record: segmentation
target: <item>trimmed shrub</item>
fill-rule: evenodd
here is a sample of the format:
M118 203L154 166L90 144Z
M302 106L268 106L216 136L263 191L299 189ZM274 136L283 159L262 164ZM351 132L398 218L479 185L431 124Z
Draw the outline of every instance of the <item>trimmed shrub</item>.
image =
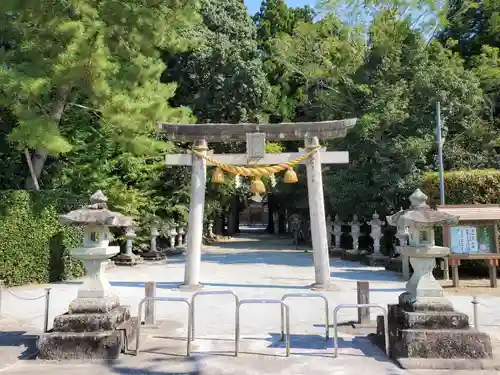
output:
M445 194L445 200L446 204L472 204L476 203L483 204L500 204L500 170L469 170L465 171L458 171L446 172L444 176ZM422 183L422 189L429 198L428 202L432 205L439 204L439 173L428 173L423 176Z
M84 272L82 264L70 257L68 249L81 245L83 237L81 228L60 225L58 215L82 206L86 202L69 193L58 191L40 191L10 190L0 192L0 277L7 286L13 286L31 283L43 283L59 281L82 276Z
M445 192L445 204L500 204L500 170L467 170L465 171L458 171L446 172L444 176ZM423 176L421 188L429 198L428 203L432 206L439 204L439 173L428 173ZM460 272L466 276L488 276L488 268L484 261L472 260L461 260ZM442 231L438 230L436 234L436 242L442 244Z

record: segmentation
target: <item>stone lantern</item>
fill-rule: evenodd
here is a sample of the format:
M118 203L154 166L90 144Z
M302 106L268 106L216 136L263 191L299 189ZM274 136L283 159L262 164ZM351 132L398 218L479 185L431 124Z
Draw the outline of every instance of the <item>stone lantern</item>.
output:
M401 255L409 257L414 273L406 285L406 291L399 296L399 304L389 305L389 342L392 355L403 368L411 364L410 359L419 359L420 368L432 367L438 358L441 368L454 368L457 358L472 360L491 357L492 351L490 339L487 334L469 329L468 315L455 311L450 301L445 297L443 289L434 277L432 272L436 265L436 258L446 257L450 252L449 248L436 245L434 229L437 226L457 224L459 217L431 209L426 203L427 196L418 189L410 197L411 207L387 218L388 224L400 228L408 227L408 242L402 241L398 249ZM383 318L379 317L377 323L377 333L383 334Z
M178 238L177 236L178 246L181 247L185 247L185 237L186 233L183 227L179 227L178 231Z
M330 251L332 244L333 225L330 214L328 215L326 219L327 240L328 250Z
M382 229L384 222L379 218L379 214L375 211L371 219L368 223L371 227L371 231L370 235L373 240L373 246L374 252L366 257L370 266L385 266L390 257L388 257L381 253L381 248L380 243L382 236Z
M335 244L333 248L330 252L330 254L334 257L342 257L344 251L340 246L341 237L342 233L342 227L343 223L340 219L339 215L337 213L334 218L334 220L332 224L333 226L333 235L335 240Z
M178 234L176 227L174 225L169 231L169 244L171 249L174 249L175 247L176 238Z
M123 266L133 266L141 262L141 257L133 253L133 241L137 236L134 227L128 227L125 234L126 242L126 249L125 253L120 254L114 258L116 265Z
M150 232L150 248L148 252L142 254L142 258L149 261L155 261L165 259L165 254L162 253L157 250L157 237L161 234L158 230L158 224L154 223L151 225Z
M67 314L56 316L53 331L41 335L39 343L40 359L85 359L89 358L106 359L116 358L123 349L124 339L122 329L129 336L133 333L129 306L120 306L118 297L113 293L105 274L108 259L118 254L121 249L117 246L109 246L110 232L110 227L128 227L134 224L132 219L119 213L108 210L106 202L108 198L100 190L90 197L90 206L60 216L60 223L83 226L84 238L82 247L69 250L71 256L83 262L86 272L86 278L77 293L77 298L70 303Z

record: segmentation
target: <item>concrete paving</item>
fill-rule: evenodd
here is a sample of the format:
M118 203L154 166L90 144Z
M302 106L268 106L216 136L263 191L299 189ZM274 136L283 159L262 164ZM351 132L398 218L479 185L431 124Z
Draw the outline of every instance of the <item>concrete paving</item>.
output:
M339 357L334 359L332 340L325 342L324 309L323 300L292 298L288 301L291 310L291 357L285 357L284 344L279 341L280 325L280 314L278 305L244 305L241 311L241 355L234 358L234 303L230 296L200 296L196 303L196 339L193 344L193 354L200 357L203 374L362 374L427 374L427 371L403 371L385 357L384 353L362 336L353 336L347 332L341 333ZM294 250L290 239L245 235L215 246L205 247L201 271L204 290L233 290L240 299L255 298L279 299L286 293L309 292L308 285L314 282L312 253ZM165 374L182 373L193 367L193 363L184 363L187 305L161 301L157 306L157 317L161 322L160 326L144 328L143 349L138 357L126 355L111 363L62 363L12 360L13 353L20 354L28 350L12 344L9 357L0 354L0 371L4 362L3 374L31 374L45 370L55 374L69 371L73 374ZM180 291L175 287L183 281L184 260L181 255L164 261L142 264L132 268L114 267L108 271L109 278L122 303L131 305L135 316L138 303L144 295L144 282L157 281L157 296L189 297L193 293ZM330 322L333 308L340 303L356 303L356 281L370 281L371 302L384 305L396 302L405 285L396 274L380 268L363 266L357 263L331 259L331 277L339 290L324 293L330 304ZM43 327L44 300L22 301L4 291L0 329L5 333L24 330L31 333ZM80 281L52 284L50 315L50 325L55 316L65 312L70 302L75 296ZM500 297L483 297L480 309L482 327L497 340L500 335L500 309L491 307L500 305ZM30 298L43 294L46 285L32 285L8 290L17 295ZM472 316L471 296L449 296L456 309ZM356 310L341 310L339 321L356 320ZM485 371L474 371L475 375L496 373ZM434 371L433 374L452 374L445 371ZM0 342L0 353L5 349ZM378 314L372 311L372 319Z

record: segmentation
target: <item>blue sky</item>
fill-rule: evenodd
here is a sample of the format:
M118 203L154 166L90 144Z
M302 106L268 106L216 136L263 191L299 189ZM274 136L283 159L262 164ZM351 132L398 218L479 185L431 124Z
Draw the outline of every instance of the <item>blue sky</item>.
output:
M315 0L285 0L288 6L293 7L300 7L306 5L313 7L315 6L317 1ZM245 3L247 6L251 15L255 14L260 9L261 1L262 0L245 0Z

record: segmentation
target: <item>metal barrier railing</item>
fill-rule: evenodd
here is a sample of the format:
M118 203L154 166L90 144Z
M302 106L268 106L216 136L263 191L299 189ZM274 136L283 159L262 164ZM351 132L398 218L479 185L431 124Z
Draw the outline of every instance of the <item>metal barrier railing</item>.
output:
M142 307L146 301L154 301L177 302L182 302L188 304L188 317L187 340L187 356L190 356L191 352L191 341L192 321L191 319L192 315L191 308L191 304L188 298L166 297L145 297L139 302L137 319L136 336L136 346L135 355L138 356L140 349L140 330L142 322Z
M288 357L290 354L290 318L289 307L286 303L281 300L269 299L246 299L238 302L236 311L235 332L235 356L238 356L239 352L240 326L240 307L244 304L280 304L282 308L285 308L285 316L281 316L281 321L282 327L284 323L283 320L286 315L286 339L285 337L286 347L286 356Z
M191 301L191 340L195 340L195 298L201 295L231 295L234 297L235 303L235 308L237 307L239 300L238 296L233 292L229 290L224 290L220 291L200 291L193 294ZM236 315L236 310L235 313Z
M287 298L294 297L318 298L323 299L325 304L325 338L328 342L329 338L329 308L328 299L323 295L319 293L290 293L284 295L280 300L284 302ZM285 306L281 305L281 336L280 340L283 341L284 337L284 307Z
M338 355L338 329L337 314L339 310L347 308L374 308L382 310L384 318L384 330L385 346L385 350L388 357L389 355L389 340L388 319L387 310L384 306L376 304L343 304L336 306L333 312L334 341L334 350L335 350L334 354L336 358Z

